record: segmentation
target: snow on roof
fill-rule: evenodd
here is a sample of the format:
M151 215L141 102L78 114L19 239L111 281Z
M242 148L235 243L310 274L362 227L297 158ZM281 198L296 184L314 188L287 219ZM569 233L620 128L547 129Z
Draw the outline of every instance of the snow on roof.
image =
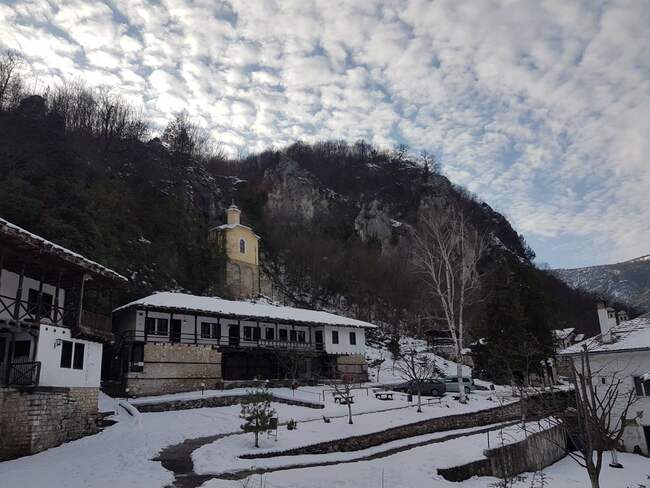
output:
M602 333L579 343L573 345L561 351L560 355L568 355L580 353L585 345L590 353L593 352L605 353L610 352L618 352L630 350L646 350L650 349L650 312L631 320L625 321L611 328L610 332L612 337L611 342L606 343L602 341Z
M29 247L42 253L54 255L70 263L84 268L88 271L118 281L128 282L127 278L108 268L79 254L45 239L26 230L1 218L0 219L0 234L10 239L18 239Z
M238 227L243 228L249 230L259 239L261 237L255 233L251 227L240 224L222 224L224 225L215 226L210 229L211 230L218 230L233 229Z
M205 297L173 292L158 292L115 309L115 312L134 306L155 307L196 312L216 313L241 318L248 317L256 319L285 320L308 323L333 325L368 328L376 328L374 324L341 316L326 312L260 303L241 301L234 301L213 297Z
M563 329L559 329L553 330L553 335L558 339L563 339L567 338L570 334L574 332L575 328L567 328Z

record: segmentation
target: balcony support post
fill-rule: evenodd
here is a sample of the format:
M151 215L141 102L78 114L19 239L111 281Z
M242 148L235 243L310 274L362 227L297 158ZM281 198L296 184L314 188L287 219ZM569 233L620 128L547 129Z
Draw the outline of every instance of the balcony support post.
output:
M198 317L195 313L194 320L194 343L197 344L198 344Z
M0 288L1 290L2 278L2 272L3 274L5 256L6 252L4 247L0 247Z
M25 263L23 260L21 267L16 294L16 300L14 308L14 320L20 320L20 308L22 300L22 295L24 276L25 267Z
M80 283L79 288L78 305L77 309L78 313L77 320L77 327L81 329L82 323L83 307L83 303L84 291L85 287L86 275L82 274Z
M147 325L148 313L148 309L145 309L144 324L144 342L147 343L148 336Z
M62 325L58 323L63 321L64 314L63 310L59 315L60 305L60 291L63 271L59 271L54 296L54 321L55 325Z
M36 317L36 322L40 323L42 316L42 309L43 287L43 283L45 278L44 274L44 270L41 270L39 281L38 295L37 300L37 309L35 317Z

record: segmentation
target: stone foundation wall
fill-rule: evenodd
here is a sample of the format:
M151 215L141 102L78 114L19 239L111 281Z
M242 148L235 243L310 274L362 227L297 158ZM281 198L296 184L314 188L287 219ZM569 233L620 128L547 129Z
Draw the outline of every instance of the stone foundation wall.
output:
M35 388L0 388L0 461L36 453L99 431L97 423L98 416L97 397L99 388L68 388L39 387Z
M368 375L367 364L364 356L355 354L356 355L341 355L336 357L336 374L337 378L341 378L345 376L350 378L352 382L361 382L368 381Z
M166 401L156 403L136 404L135 407L141 412L157 412L183 410L189 409L213 407L221 407L241 404L246 397L245 395L230 395L226 396L209 397L185 400ZM285 404L299 406L316 409L323 409L325 404L275 396L272 394L272 401Z
M144 348L144 367L142 372L128 372L127 385L130 396L156 395L198 390L202 389L202 382L206 389L213 389L219 386L222 378L221 365L221 353L209 345L182 344L172 343L145 343Z

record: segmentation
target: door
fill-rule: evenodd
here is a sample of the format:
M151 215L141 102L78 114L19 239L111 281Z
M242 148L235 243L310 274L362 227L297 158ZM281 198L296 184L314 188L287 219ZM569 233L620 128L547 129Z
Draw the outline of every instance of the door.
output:
M643 426L644 433L646 442L646 450L645 454L649 454L650 452L650 426Z
M7 349L8 341L6 337L0 337L0 385L2 385L6 378L6 368L8 361L7 353L8 353Z
M238 346L239 344L239 335L240 329L239 324L232 324L230 325L229 326L229 345L232 346Z
M323 340L323 332L322 330L319 330L315 331L315 344L316 350L323 350L323 345L324 347Z
M170 342L181 342L182 328L182 321L179 319L172 319L170 326Z

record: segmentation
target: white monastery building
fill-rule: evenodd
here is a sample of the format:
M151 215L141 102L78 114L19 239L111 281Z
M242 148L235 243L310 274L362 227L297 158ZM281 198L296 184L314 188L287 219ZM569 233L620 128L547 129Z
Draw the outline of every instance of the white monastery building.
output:
M622 311L617 312L602 301L597 304L601 333L595 336L561 351L561 356L571 359L577 358L586 344L590 362L594 385L611 383L612 376L623 381L619 390L623 393L633 390L635 397L634 402L628 410L623 439L623 449L630 452L639 451L647 455L650 454L650 312L632 320L628 320L627 314ZM619 410L618 416L623 410Z
M0 440L0 460L40 451L86 434L96 432L97 400L100 385L103 345L113 339L110 314L110 289L125 286L127 279L107 268L80 255L46 240L0 218ZM102 304L107 304L105 314L98 313Z

